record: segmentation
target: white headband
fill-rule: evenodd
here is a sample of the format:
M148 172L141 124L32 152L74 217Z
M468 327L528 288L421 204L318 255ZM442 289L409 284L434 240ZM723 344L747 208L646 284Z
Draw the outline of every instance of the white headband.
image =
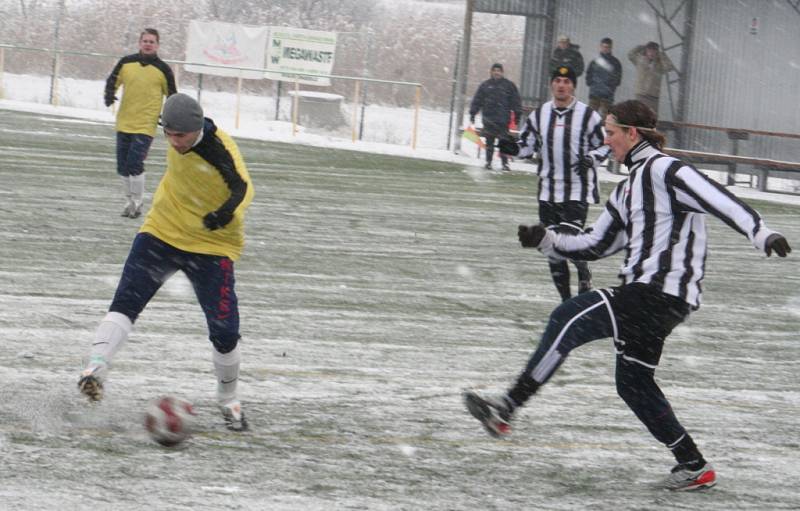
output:
M612 113L608 115L614 119L612 123L620 127L627 128L634 128L640 131L649 132L657 132L656 128L652 128L640 126L629 125L618 122L617 118Z

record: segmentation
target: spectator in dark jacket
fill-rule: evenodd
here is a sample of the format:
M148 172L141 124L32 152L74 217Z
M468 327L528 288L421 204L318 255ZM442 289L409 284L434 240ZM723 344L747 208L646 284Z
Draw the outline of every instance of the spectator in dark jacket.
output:
M558 38L557 45L552 55L549 65L549 71L548 76L552 76L559 67L567 67L573 70L578 78L584 71L584 61L582 56L579 51L580 46L572 44L568 36L561 34Z
M486 139L486 169L491 169L491 165L496 139L509 138L508 128L513 112L516 123L521 121L521 99L516 85L504 77L503 65L495 62L490 69L491 78L481 83L472 100L469 111L471 124L474 124L476 115L481 112L483 127L480 134ZM507 155L500 153L503 170L510 170Z
M589 106L604 118L609 108L614 102L615 90L621 84L622 70L620 61L612 55L613 41L608 37L601 39L599 56L592 60L587 69L586 76L586 81L589 88Z

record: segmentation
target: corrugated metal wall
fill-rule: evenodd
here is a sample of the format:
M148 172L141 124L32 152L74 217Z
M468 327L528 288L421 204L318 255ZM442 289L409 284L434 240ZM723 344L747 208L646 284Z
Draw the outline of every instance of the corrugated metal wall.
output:
M689 100L686 121L730 127L800 133L800 14L785 1L775 0L757 0L734 2L723 0L704 0L698 4L695 45L692 57L692 78L689 84ZM740 143L743 154L800 162L800 143L796 140L759 136ZM719 152L729 150L730 143L725 135L699 131L688 138L698 149ZM758 30L754 35L750 29L753 19L757 18Z
M660 39L655 13L645 0L609 0L605 1L591 0L559 0L558 5L556 25L558 34L568 35L574 44L579 45L587 67L591 61L599 55L599 43L602 38L609 37L614 41L613 53L621 62L623 69L623 81L616 94L617 101L633 98L635 70L627 55L630 50L651 40L660 41L663 37L664 45L670 58L676 66L680 67L681 55L681 47L669 48L680 43L680 38L671 31L663 31ZM673 120L669 99L670 92L677 98L677 85L671 86L669 91L665 82L661 91L660 117L666 120ZM583 101L588 101L588 90L584 77L579 78L578 97ZM668 10L675 11L683 0L667 0L663 3L668 6ZM682 30L683 26L683 17L680 12L671 22Z
M697 0L694 44L690 58L690 78L685 122L746 129L800 133L800 15L786 0ZM631 49L650 40L662 41L676 68L681 66L680 37L663 22L659 23L651 6L644 0L556 0L555 33L550 41L546 41L544 20L532 18L528 20L527 43L533 49L526 52L521 87L522 96L530 98L539 96L534 91L549 80L542 72L541 60L550 58L557 34L567 34L579 46L587 66L597 55L600 38L611 37L614 41L614 54L623 64L623 81L617 92L616 101L633 98L634 70L626 55ZM739 142L740 154L800 162L800 143L796 140L759 136ZM724 133L692 129L686 133L685 148L726 153L731 151L731 142ZM684 26L683 0L665 0L651 3L658 6L664 5L674 27L682 33ZM678 84L662 85L660 118L673 121L669 94L677 106ZM588 88L582 75L576 93L581 101L587 101ZM532 0L531 7L544 8L543 0ZM753 18L757 19L757 33L751 33ZM501 0L493 0L497 4L506 3Z
M520 88L520 92L524 105L528 106L541 104L548 96L547 91L543 86L541 79L542 72L548 64L552 50L551 45L544 42L552 37L548 30L552 33L553 25L544 17L527 17L526 22L524 42L523 61Z

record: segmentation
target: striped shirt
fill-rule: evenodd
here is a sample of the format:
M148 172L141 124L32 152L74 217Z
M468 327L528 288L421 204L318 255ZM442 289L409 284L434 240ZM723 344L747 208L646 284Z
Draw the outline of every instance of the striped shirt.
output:
M661 152L643 140L632 148L625 160L631 174L614 189L603 211L588 233L573 235L561 234L548 230L539 249L548 256L584 260L595 260L625 249L625 258L619 275L625 285L636 282L657 286L663 292L680 298L696 309L700 305L707 248L707 237L704 214L712 214L737 231L748 237L755 247L764 251L767 237L775 232L767 228L759 214L723 187L710 179L693 167Z
M599 198L596 169L597 164L605 160L609 153L609 148L603 144L605 135L600 115L583 103L574 99L567 108L556 108L553 100L547 102L531 113L520 136L520 158L531 157L536 152L540 152L541 162L538 170L539 180L538 201L561 203L571 201L598 203ZM590 156L594 164L588 169L581 169L581 163L585 156Z

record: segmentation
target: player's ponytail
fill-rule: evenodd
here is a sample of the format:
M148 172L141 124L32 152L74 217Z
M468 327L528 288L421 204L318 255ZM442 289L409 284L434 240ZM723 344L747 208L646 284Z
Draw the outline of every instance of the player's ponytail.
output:
M666 142L666 136L656 129L657 118L655 113L652 109L642 102L637 100L630 100L615 104L609 109L608 114L614 117L617 125L627 130L627 129L636 128L640 136L658 149L662 149Z

